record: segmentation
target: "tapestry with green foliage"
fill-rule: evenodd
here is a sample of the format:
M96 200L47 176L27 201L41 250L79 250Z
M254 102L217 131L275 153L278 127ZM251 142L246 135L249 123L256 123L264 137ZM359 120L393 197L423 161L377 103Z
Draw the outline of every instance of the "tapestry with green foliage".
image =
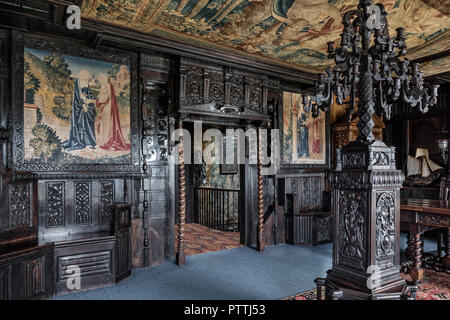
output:
M95 108L95 120L93 127L97 128L99 119L100 107L96 100L102 88L112 85L115 93L121 131L126 144L130 145L130 98L131 94L130 77L130 66L92 59L68 55L57 52L49 52L25 47L24 52L24 149L26 161L47 163L100 164L129 163L131 159L131 150L104 150L97 145L69 151L64 148L64 142L68 140L74 122L72 122L75 85L82 74L86 77L84 88L79 88L80 92L89 92L89 101ZM106 78L107 82L100 80Z

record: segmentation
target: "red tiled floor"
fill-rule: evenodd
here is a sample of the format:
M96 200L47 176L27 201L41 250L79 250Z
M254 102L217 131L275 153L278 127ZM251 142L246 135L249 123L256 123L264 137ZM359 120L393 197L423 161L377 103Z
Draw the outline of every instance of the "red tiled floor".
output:
M225 232L205 227L198 224L186 224L184 236L185 240L185 250L184 248L185 255L193 255L206 252L218 251L225 250L242 246L239 242L240 240L240 236L239 232ZM176 252L177 250L177 237L178 225L175 225L175 238Z

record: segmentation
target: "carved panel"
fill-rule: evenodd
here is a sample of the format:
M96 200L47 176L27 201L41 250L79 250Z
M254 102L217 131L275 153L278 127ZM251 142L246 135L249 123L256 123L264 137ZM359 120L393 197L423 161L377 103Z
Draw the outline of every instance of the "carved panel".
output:
M389 154L385 152L374 152L373 159L373 166L380 167L385 167L390 165L389 160Z
M258 79L255 79L250 78L246 79L247 84L246 87L246 103L247 107L258 112L263 113L262 106L263 108L262 89L262 81Z
M25 298L33 297L34 296L45 292L44 261L44 256L36 259L25 261L23 265L24 269L24 290Z
M84 253L77 255L70 255L66 256L58 257L58 268L57 281L65 280L73 274L73 273L67 270L72 266L76 266L80 268L80 274L82 279L87 277L91 277L95 275L108 274L112 273L111 256L111 251L99 251L97 252L88 253Z
M112 221L112 207L114 204L114 181L100 181L100 196L101 200L99 214L99 224L110 224Z
M186 101L187 105L194 105L203 103L203 73L202 69L194 66L193 68L186 73L186 80L185 89Z
M48 182L47 185L47 218L46 223L47 227L53 227L64 226L65 222L64 187L64 182Z
M216 103L216 107L220 109L224 104L224 82L223 73L219 72L212 72L211 74L210 72L209 94L209 100Z
M375 251L377 264L384 268L388 268L394 266L395 234L395 196L393 192L377 193L376 216L376 253Z
M426 215L424 213L423 215L419 215L419 219L420 219L419 223L423 224L432 225L444 226L443 225L450 227L450 217L448 216L427 215Z
M299 202L298 207L301 212L306 212L312 210L320 209L322 206L322 192L324 188L323 183L323 176L316 177L302 177L294 180L299 184Z
M230 104L233 106L239 107L243 107L244 99L244 80L243 76L234 74L231 78L230 81L231 86L230 93Z
M366 162L366 158L365 157L366 153L362 152L350 152L346 153L343 153L342 155L343 167L346 168L362 168L364 167Z
M77 182L75 185L75 196L74 194L75 202L75 224L87 224L91 222L91 188L89 182Z
M30 185L27 183L15 183L9 185L9 194L10 216L10 227L29 227L31 224L31 219L30 196Z
M332 241L332 225L333 227L332 221L333 217L330 215L331 216L316 217L314 220L314 242L321 242Z
M1 267L0 270L0 300L6 300L10 299L10 266L6 265L8 266Z
M365 218L367 209L367 203L365 195L356 191L339 191L339 201L338 205L339 221L339 238L338 242L339 250L339 254L342 259L342 263L360 269L365 270L366 260L366 224L367 222Z
M336 189L364 189L368 188L368 175L366 172L356 171L345 171L343 172L337 172L330 175L331 183L332 187Z

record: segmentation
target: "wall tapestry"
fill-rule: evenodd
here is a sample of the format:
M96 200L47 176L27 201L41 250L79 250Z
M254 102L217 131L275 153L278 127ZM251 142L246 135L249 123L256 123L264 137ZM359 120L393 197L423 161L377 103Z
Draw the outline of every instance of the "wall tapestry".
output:
M338 41L343 28L342 19L344 12L357 8L358 0L165 0L132 0L128 1L97 0L83 2L81 10L83 18L132 29L166 39L243 54L264 61L270 61L320 73L334 62L326 56L327 41ZM411 60L441 52L449 47L450 39L449 21L450 1L438 0L379 0L373 2L383 4L388 13L391 36L395 36L397 27L406 27L405 33L407 37L408 57ZM436 74L433 68L425 69L425 75ZM450 64L446 63L440 69L450 71Z
M24 47L24 161L58 164L110 164L131 162L130 131L130 65L120 64L82 57L73 56L51 51L45 51Z
M283 95L283 154L282 159L284 164L300 165L305 164L311 164L326 165L326 117L325 113L321 112L318 118L312 118L311 113L304 112L302 104L302 98L301 94L284 91Z

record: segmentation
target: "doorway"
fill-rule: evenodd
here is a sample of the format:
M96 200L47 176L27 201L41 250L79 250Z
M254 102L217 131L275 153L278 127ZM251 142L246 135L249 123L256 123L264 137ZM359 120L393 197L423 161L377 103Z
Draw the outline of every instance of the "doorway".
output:
M197 164L186 164L186 221L184 229L184 252L186 256L235 248L242 246L241 242L241 216L240 212L241 194L241 178L239 165L205 164L207 163ZM225 127L217 125L207 125L203 123L202 128L202 134L209 129L219 129L225 137ZM189 130L192 139L194 138L192 123L186 123L183 127ZM175 244L178 240L178 216L176 216L175 233ZM209 146L213 141L202 143L202 151ZM227 143L224 138L224 145Z

